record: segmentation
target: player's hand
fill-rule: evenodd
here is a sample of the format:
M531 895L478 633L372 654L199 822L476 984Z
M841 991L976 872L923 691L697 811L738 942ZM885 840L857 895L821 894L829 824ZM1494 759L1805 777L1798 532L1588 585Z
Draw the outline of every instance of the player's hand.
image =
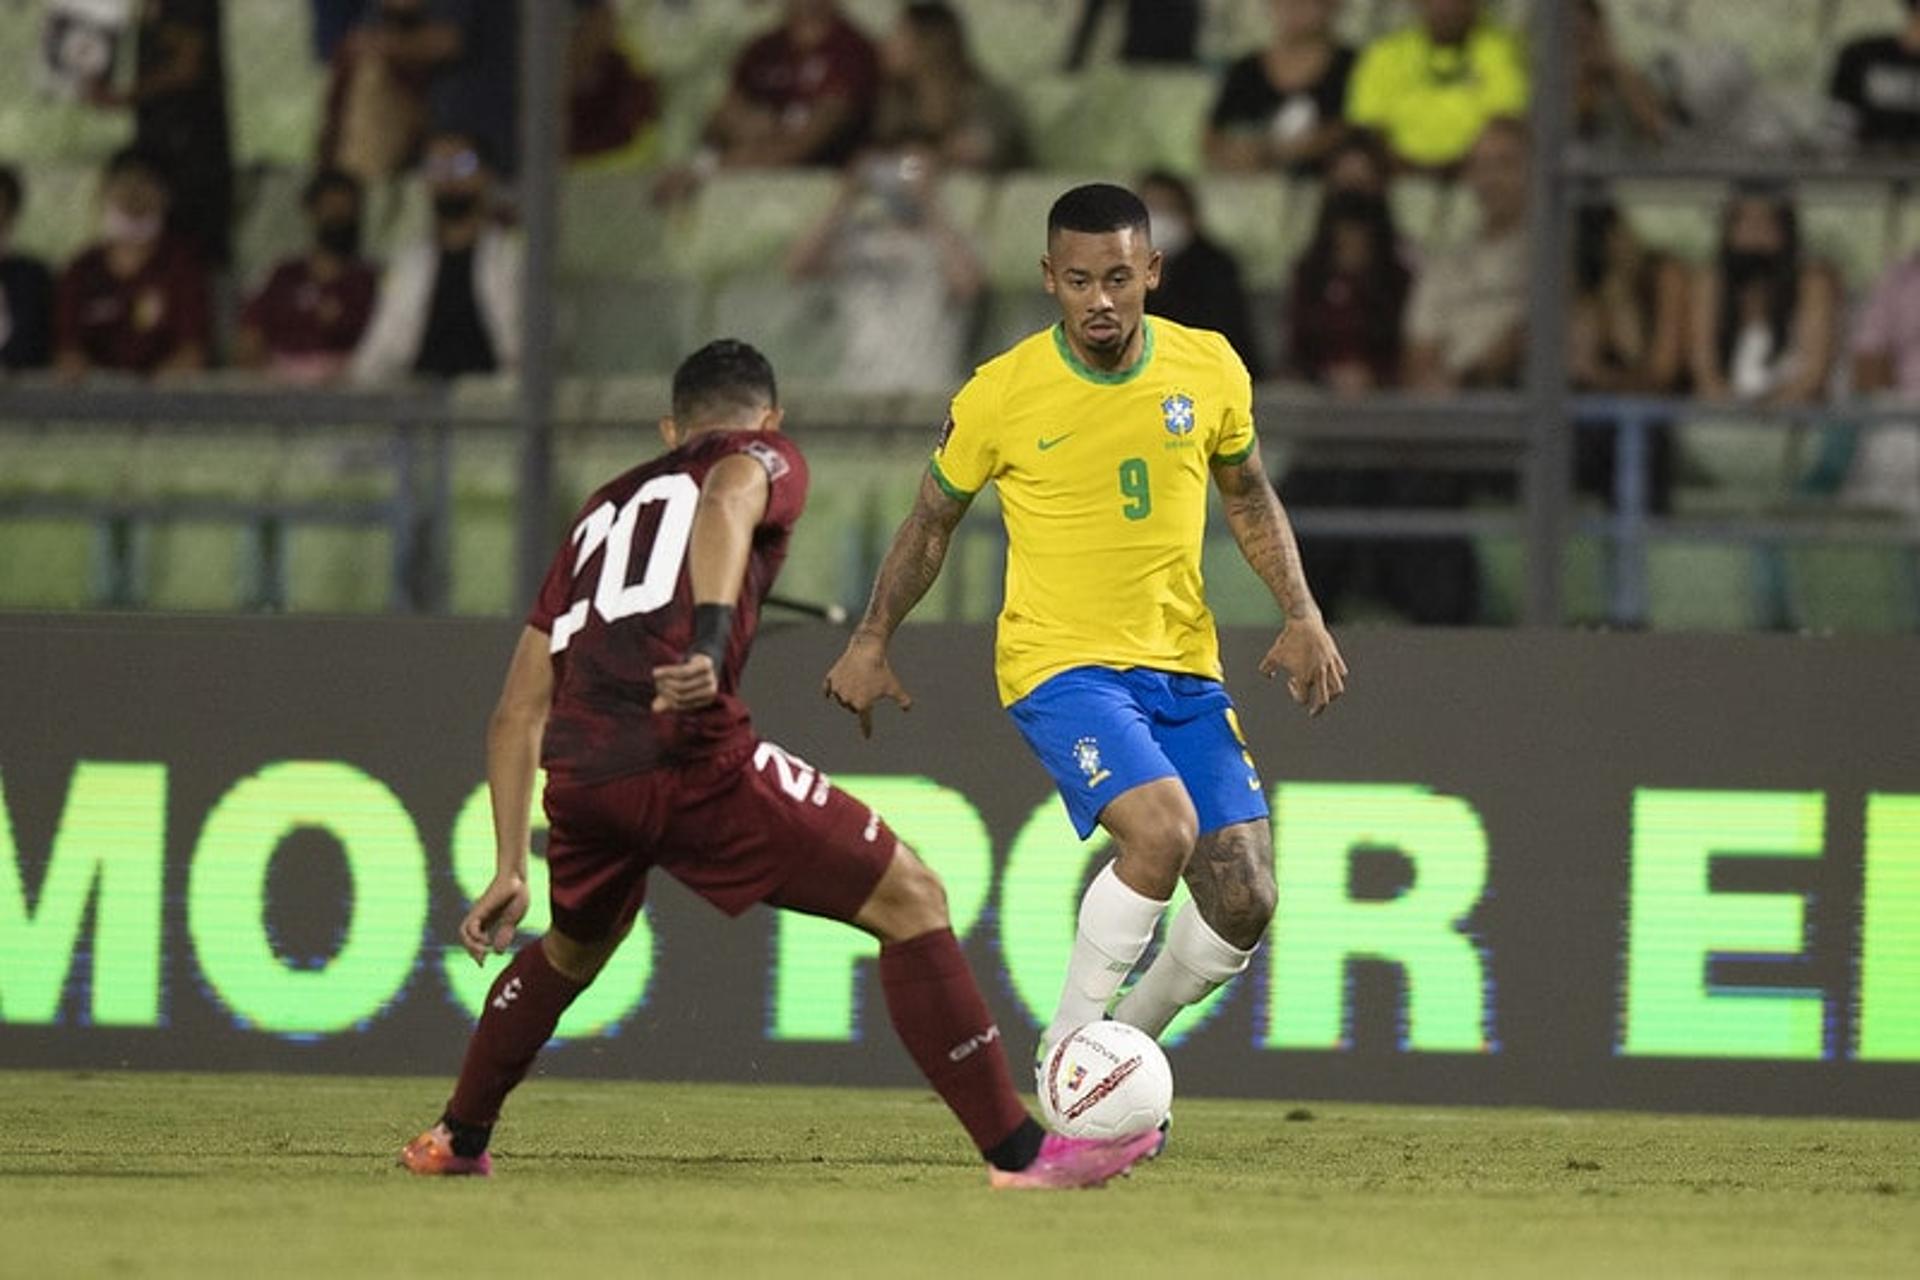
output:
M822 689L824 695L858 716L863 737L872 737L872 708L883 698L893 699L904 712L911 709L912 699L894 673L888 660L885 645L876 639L856 635L825 677Z
M461 944L477 965L483 963L488 952L504 953L510 945L530 905L530 897L524 877L517 875L497 875L474 902L463 920L459 931Z
M652 673L657 695L650 706L654 713L693 711L706 706L715 700L719 693L718 679L711 658L703 653L693 655L681 663L653 668Z
M1317 716L1344 693L1347 667L1323 621L1317 614L1289 623L1260 663L1260 672L1271 679L1280 669L1288 673L1287 687L1294 700L1307 708L1310 716Z

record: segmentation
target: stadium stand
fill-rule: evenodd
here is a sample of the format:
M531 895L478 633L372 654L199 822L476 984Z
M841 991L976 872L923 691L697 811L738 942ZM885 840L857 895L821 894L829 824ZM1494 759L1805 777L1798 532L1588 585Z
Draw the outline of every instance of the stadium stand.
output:
M395 488L383 445L337 432L25 423L0 425L0 515L0 606L69 608L118 600L162 608L385 609L395 552L391 531L292 521L282 528L243 518L118 522L30 510L27 498L100 503L390 501ZM655 204L648 169L569 174L562 187L557 296L564 372L596 383L579 423L562 420L559 488L570 498L651 446L611 427L627 404L658 412L657 381L695 336L726 326L762 342L798 384L831 368L838 334L819 298L782 280L785 247L834 197L833 173L720 174L683 210ZM1214 67L1264 39L1264 2L1232 0L1217 6L1201 44L1207 67L1144 72L1097 66L1073 76L1058 71L1076 6L1033 0L974 0L965 6L977 55L1026 111L1040 168L996 178L951 174L942 195L951 217L979 243L991 279L975 346L988 354L1050 318L1036 281L1036 232L1053 197L1082 175L1129 177L1156 163L1192 174ZM1897 631L1920 624L1911 548L1890 540L1756 550L1754 543L1713 543L1656 535L1645 571L1651 626L1797 626ZM226 9L239 182L236 283L247 283L306 234L298 197L317 128L324 73L276 5L230 4ZM1899 21L1900 0L1820 0L1772 5L1762 30L1739 7L1700 0L1610 0L1609 11L1623 53L1645 67L1684 44L1737 43L1768 88L1818 94L1837 45ZM125 117L40 100L29 75L0 80L0 156L23 165L32 192L16 238L22 247L63 262L88 234L98 160L127 138ZM729 54L769 20L769 9L749 0L620 0L625 31L664 87L659 156L683 156L724 85ZM813 524L791 567L791 591L852 603L881 527L903 507L918 467L915 448L836 448L823 453ZM510 612L516 452L504 426L455 430L447 601L460 612ZM1792 501L1813 432L1685 420L1678 516L1707 519L1779 511ZM1277 177L1196 175L1209 225L1246 267L1264 343L1277 343L1278 294L1313 225L1318 187ZM1877 180L1820 180L1798 191L1809 246L1835 262L1856 293L1895 255L1920 249L1920 202L1906 186ZM1648 242L1698 263L1712 253L1724 184L1686 177L1620 179L1615 196ZM1403 232L1425 253L1471 234L1471 204L1445 182L1399 181L1391 195ZM415 235L428 216L423 192L410 181L373 193L366 240L376 255ZM1607 558L1599 544L1574 538L1564 550L1568 618L1603 618L1608 611ZM1481 538L1489 623L1519 618L1519 545L1510 538ZM992 609L997 548L986 533L963 540L965 597L939 604L976 617ZM0 0L0 64L29 66L39 31L18 0ZM1356 44L1407 19L1403 0L1347 0L1342 35ZM1263 609L1257 586L1231 578L1232 555L1216 555L1224 611ZM848 11L875 31L890 25L893 0L849 0ZM1524 23L1530 6L1509 0L1493 10Z

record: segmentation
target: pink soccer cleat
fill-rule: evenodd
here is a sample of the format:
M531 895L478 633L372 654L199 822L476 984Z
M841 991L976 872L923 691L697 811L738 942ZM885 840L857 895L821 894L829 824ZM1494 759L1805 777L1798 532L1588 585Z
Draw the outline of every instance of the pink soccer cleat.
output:
M1156 1157L1166 1144L1165 1130L1157 1129L1122 1139L1075 1138L1048 1133L1036 1159L1023 1170L1013 1171L990 1168L990 1186L995 1189L1071 1189L1100 1187L1113 1177L1126 1175L1136 1163Z
M492 1168L491 1156L486 1152L474 1157L461 1157L452 1148L452 1134L442 1122L407 1143L400 1153L399 1163L414 1174L422 1176L489 1176Z

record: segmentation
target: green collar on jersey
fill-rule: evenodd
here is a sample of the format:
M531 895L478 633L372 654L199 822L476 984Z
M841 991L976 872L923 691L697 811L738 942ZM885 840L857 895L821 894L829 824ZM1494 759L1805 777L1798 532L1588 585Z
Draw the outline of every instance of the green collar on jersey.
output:
M1136 362L1125 370L1105 371L1086 364L1073 349L1066 335L1063 322L1057 322L1053 327L1052 332L1056 349L1064 363L1077 375L1087 381L1100 385L1120 385L1134 380L1145 370L1153 357L1155 346L1155 330L1150 317L1142 316L1143 340L1141 354Z

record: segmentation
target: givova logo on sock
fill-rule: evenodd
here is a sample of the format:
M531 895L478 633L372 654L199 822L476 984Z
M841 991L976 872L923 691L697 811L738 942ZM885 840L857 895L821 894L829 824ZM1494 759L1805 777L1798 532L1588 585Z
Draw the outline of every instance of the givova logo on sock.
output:
M513 1001L517 999L522 986L522 978L515 976L509 980L491 1002L492 1007L504 1011L508 1009Z

